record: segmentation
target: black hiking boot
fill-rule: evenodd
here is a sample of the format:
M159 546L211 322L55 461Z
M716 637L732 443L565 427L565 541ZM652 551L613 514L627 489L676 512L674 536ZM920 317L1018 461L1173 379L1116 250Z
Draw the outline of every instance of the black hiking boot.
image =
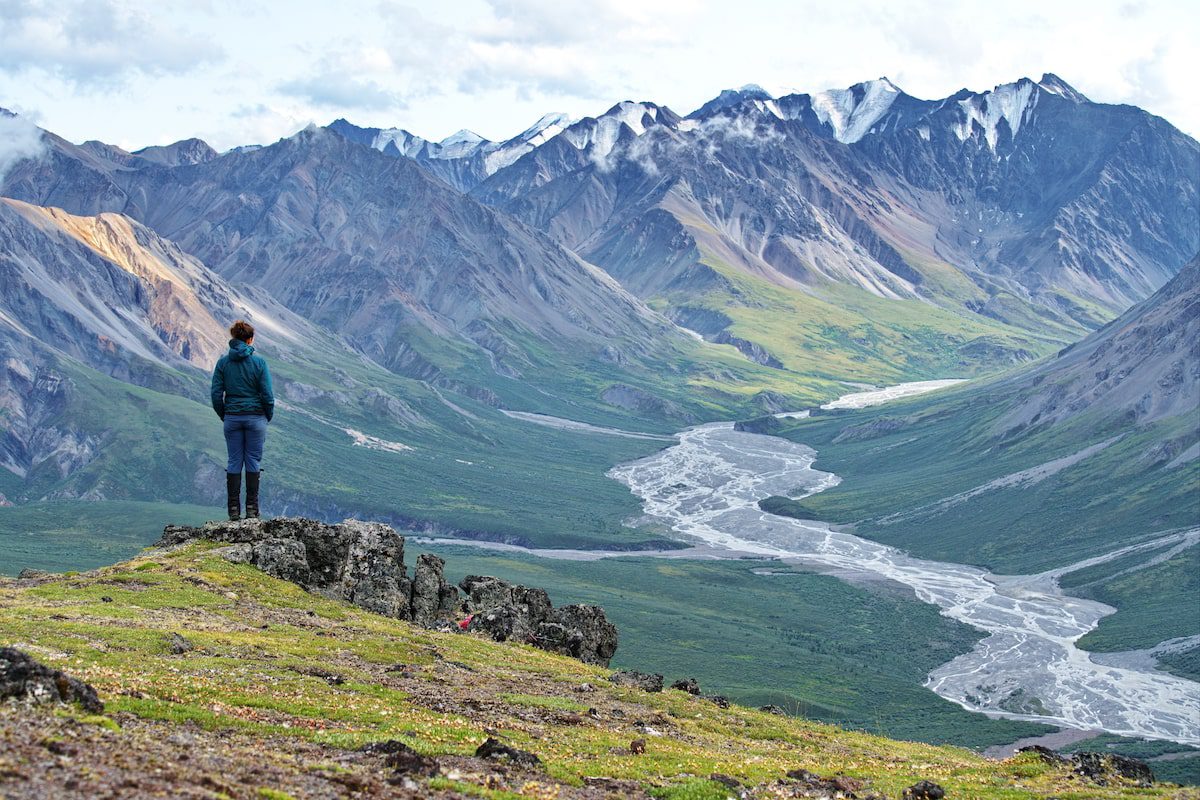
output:
M246 494L245 517L248 519L259 518L259 495L260 473L256 472L246 472Z
M227 507L229 520L236 521L241 518L240 510L241 480L242 476L240 472L238 473L227 473Z

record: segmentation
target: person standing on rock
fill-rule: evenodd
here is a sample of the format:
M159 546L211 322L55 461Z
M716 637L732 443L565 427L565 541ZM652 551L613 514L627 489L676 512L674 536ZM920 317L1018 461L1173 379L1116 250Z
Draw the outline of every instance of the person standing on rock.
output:
M266 361L256 353L252 344L255 332L253 326L243 320L236 320L230 330L229 351L218 360L211 380L211 399L213 408L222 420L228 455L227 472L227 504L229 520L241 519L241 489L243 468L246 476L245 517L259 518L260 467L268 426L274 414L274 398L271 377Z

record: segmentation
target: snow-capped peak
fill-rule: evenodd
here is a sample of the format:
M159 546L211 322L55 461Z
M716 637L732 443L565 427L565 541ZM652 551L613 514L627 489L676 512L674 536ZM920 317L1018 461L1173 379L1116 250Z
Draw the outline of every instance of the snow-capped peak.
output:
M515 140L528 141L535 139L553 128L555 132L541 138L544 141L569 126L573 121L569 115L561 112L552 112L544 115L533 125L514 138Z
M430 142L401 128L380 129L369 146L375 149L385 152L390 144L401 154L410 158L416 157Z
M1065 81L1053 73L1045 73L1038 82L1039 86L1049 92L1060 96L1077 103L1089 102L1088 98L1071 86Z
M738 89L723 89L718 96L710 100L699 108L688 115L688 119L703 119L723 109L739 105L747 101L770 102L774 97L759 85L755 84L747 84Z
M433 158L448 159L454 159L468 157L477 150L491 143L487 140L472 131L464 129L455 133L439 142L435 152L430 154Z
M812 95L811 100L812 109L820 122L831 127L837 140L846 143L857 142L870 131L875 124L890 108L895 99L902 93L886 76L875 80L864 82L843 90L830 90Z
M566 129L573 123L568 114L555 112L543 115L536 123L517 136L499 145L484 157L484 173L490 175L513 163L527 153L540 146Z
M635 136L640 136L659 119L659 107L651 103L641 103L629 101L621 101L597 118L581 120L566 130L562 134L571 145L580 150L591 149L591 155L595 158L604 158L611 152L617 141L623 127L629 128Z

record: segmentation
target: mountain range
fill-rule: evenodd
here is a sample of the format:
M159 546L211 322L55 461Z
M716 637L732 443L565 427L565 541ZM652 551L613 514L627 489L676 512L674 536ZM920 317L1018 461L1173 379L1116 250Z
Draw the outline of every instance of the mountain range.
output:
M884 78L837 91L774 97L755 86L725 92L686 117L652 103L623 102L581 121L551 113L511 140L493 143L465 132L435 143L402 130L358 128L343 119L264 146L246 145L221 154L196 138L132 152L101 142L74 143L41 131L42 153L13 163L0 182L0 252L4 297L0 343L5 349L6 470L0 491L19 504L56 497L209 503L220 455L202 443L205 370L223 345L225 320L240 314L260 326L262 346L279 361L283 399L298 411L281 431L286 447L311 454L318 480L283 476L291 508L328 516L365 491L397 522L433 521L469 531L520 528L487 518L505 481L468 477L480 454L507 453L532 427L497 411L535 412L660 433L694 422L800 407L841 393L846 382L882 382L988 372L1058 351L1161 287L1200 247L1197 142L1141 109L1093 103L1054 75L932 101L913 99ZM614 498L601 525L587 512L604 484L602 461L636 446L609 442L592 452L533 458L543 471L592 464L570 484L580 492L577 537L613 534L630 505ZM459 455L421 474L438 486L464 484L463 492L413 494L373 459L426 451ZM94 411L129 391L132 405L184 416L189 434L176 443L119 414ZM335 479L323 449L348 439L368 461L352 481ZM141 442L136 454L110 446L128 435ZM535 484L543 478L523 460L515 471ZM525 514L527 503L515 497L499 504ZM557 452L562 434L539 432Z

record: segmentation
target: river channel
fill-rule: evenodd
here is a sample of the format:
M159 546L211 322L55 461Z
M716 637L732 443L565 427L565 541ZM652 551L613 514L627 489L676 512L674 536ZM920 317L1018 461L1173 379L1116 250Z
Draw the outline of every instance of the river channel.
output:
M972 566L915 558L897 549L833 529L825 523L780 517L759 510L758 501L773 494L801 498L839 484L840 477L811 468L817 453L811 448L782 438L735 431L732 423L712 423L691 428L676 435L679 442L649 457L615 467L608 473L642 499L645 521L665 525L686 542L711 548L758 554L829 571L842 577L883 578L909 587L920 600L937 606L942 614L988 633L973 650L934 670L925 683L932 691L972 711L1075 728L1200 745L1200 684L1142 666L1103 664L1075 643L1114 608L1064 594L1055 579L1072 569L1171 543L1195 545L1200 539L1200 530L1179 532L1037 575L997 575ZM862 407L947 384L943 382L906 385L845 396L830 407Z

